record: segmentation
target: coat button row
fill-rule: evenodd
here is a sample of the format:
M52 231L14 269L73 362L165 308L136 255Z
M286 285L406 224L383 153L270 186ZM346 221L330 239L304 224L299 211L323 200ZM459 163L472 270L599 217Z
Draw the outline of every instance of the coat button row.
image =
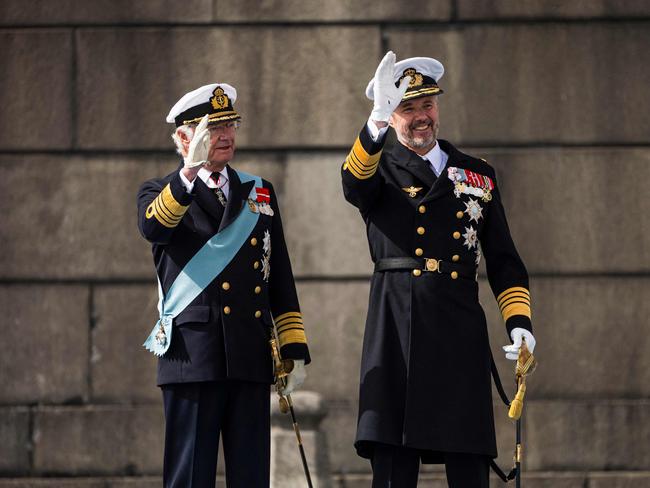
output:
M227 291L228 290L230 289L230 283L228 282L223 282L222 285L222 289Z
M223 306L223 311L225 315L229 315L231 312L231 308L229 306L225 306L224 308Z
M414 269L412 273L414 276L419 277L421 275L422 271L419 269Z
M459 231L455 231L453 234L453 238L457 240L460 239L461 235Z
M252 246L256 246L258 241L257 240L254 236L250 241L250 243Z
M255 295L256 294L260 294L261 292L261 288L260 286L256 286L254 290Z
M255 318L260 318L262 314L263 313L259 310L255 311L255 315L254 313Z
M255 261L253 264L254 269L256 270L258 269L260 265L259 261Z
M459 260L459 255L453 255L452 257L452 261L454 262L458 262Z
M418 227L417 230L416 230L419 235L423 235L425 232L425 228L423 227Z
M422 256L423 254L423 249L419 248L418 247L415 251L415 254L418 256Z
M418 208L419 213L424 214L426 211L426 207L424 205L420 205Z
M459 211L456 213L456 217L459 219L462 219L464 215L464 212L463 211Z

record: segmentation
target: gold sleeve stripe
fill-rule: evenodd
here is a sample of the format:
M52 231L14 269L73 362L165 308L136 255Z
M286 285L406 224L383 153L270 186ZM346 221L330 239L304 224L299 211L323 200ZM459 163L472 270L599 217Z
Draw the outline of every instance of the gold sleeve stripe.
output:
M302 316L300 312L289 312L282 314L274 318L276 325L277 326L281 325L281 322L287 319L296 318L302 321Z
M146 215L148 219L155 217L164 227L172 228L178 225L184 214L187 210L189 206L184 206L177 202L173 196L169 183L147 208Z
M288 330L295 329L299 329L304 330L304 326L303 324L295 323L291 323L293 324L288 324L277 329L278 334L281 334Z
M527 299L519 297L513 297L506 300L499 304L499 307L502 312L505 308L514 303L521 303L530 306L530 299Z
M159 223L166 227L171 228L175 227L178 223L171 222L165 218L165 216L161 213L157 204L157 200L154 200L147 209L146 214L147 219L154 217L159 221Z
M515 315L520 315L527 316L530 320L531 316L531 310L529 304L517 303L512 303L504 308L502 311L504 321L506 321L511 317Z
M182 217L187 210L189 206L184 206L179 203L174 197L171 191L170 184L167 184L158 197L161 201L164 207L173 215L178 217Z
M182 217L177 217L169 213L166 208L161 205L161 202L158 198L153 202L157 213L162 217L169 223L176 224L180 221Z
M530 297L530 293L529 290L523 287L512 287L505 290L500 294L498 295L497 300L499 302L501 301L503 297L512 293L516 292L520 292L525 294Z
M307 342L306 337L303 330L291 330L279 336L280 346L281 347L287 344L296 343L302 343L306 344Z
M361 144L359 137L358 136L344 164L344 169L348 170L358 179L366 179L371 177L376 171L382 151L372 155L368 154Z

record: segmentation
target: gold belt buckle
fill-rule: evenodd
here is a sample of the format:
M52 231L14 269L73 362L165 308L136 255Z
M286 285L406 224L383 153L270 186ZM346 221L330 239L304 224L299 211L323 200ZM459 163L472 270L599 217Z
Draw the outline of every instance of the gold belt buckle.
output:
M438 271L439 273L439 260L432 258L425 258L425 270L429 272L434 272Z

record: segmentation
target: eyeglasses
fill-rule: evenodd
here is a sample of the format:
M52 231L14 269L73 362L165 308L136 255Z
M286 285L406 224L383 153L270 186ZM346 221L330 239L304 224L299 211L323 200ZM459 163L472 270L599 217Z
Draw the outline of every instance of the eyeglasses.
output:
M234 130L237 130L241 124L241 120L237 120L233 121L229 121L215 124L208 125L208 130L212 133L217 133L217 134Z

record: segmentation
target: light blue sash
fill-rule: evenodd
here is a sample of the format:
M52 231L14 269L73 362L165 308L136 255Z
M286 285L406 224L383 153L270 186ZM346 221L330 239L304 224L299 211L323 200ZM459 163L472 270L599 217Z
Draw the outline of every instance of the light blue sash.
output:
M230 225L210 238L185 266L170 287L165 297L159 280L158 285L159 296L158 309L160 318L145 341L143 346L157 356L162 356L168 349L171 342L173 319L179 315L221 272L231 261L245 242L255 226L259 218L259 213L251 211L246 204L245 207ZM256 200L256 187L262 187L262 182L260 177L237 171L239 177L242 184L254 179L255 183L248 197Z

